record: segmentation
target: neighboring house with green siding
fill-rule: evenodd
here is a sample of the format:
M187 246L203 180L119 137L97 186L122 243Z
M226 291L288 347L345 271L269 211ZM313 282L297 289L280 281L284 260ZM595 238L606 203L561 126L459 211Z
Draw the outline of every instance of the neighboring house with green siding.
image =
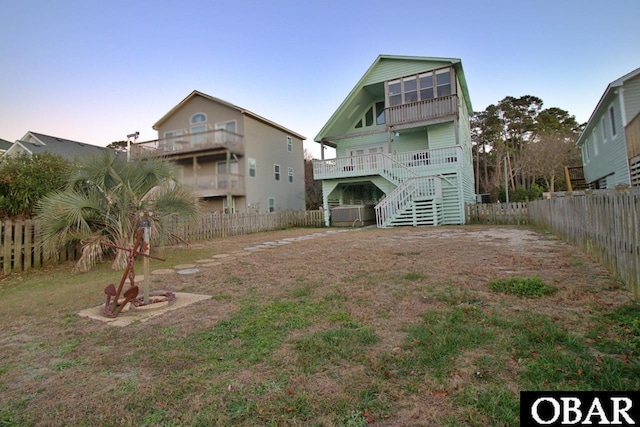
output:
M152 128L158 132L158 140L137 143L132 146L131 156L151 155L166 158L177 166L180 182L197 190L205 209L213 212L227 213L240 212L269 212L285 210L305 210L305 198L303 136L252 112L228 102L195 90L161 118Z
M575 145L581 148L585 180L593 188L612 188L618 185L627 185L640 186L640 67L610 83L607 87Z
M473 167L469 119L472 109L465 77L460 59L405 56L380 55L374 62L314 139L321 144L322 159L314 161L314 178L322 181L325 216L328 225L331 211L338 211L335 206L355 205L374 206L377 226L461 224L465 222L465 203L475 202ZM324 159L324 146L336 148L336 159Z
M0 139L0 156L9 149L12 145L13 144L9 141L2 139Z

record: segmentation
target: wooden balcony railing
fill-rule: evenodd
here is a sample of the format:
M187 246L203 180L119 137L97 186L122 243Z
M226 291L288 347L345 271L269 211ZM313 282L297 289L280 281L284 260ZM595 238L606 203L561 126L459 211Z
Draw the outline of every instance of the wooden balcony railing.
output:
M458 107L458 102L457 95L452 95L406 104L386 108L386 118L388 126L395 126L405 124L420 122L424 122L456 115Z
M180 135L156 140L137 143L131 146L131 156L135 157L147 155L158 156L165 155L172 155L202 151L228 150L235 154L240 155L244 155L244 145L243 136L223 129L214 130L198 133Z

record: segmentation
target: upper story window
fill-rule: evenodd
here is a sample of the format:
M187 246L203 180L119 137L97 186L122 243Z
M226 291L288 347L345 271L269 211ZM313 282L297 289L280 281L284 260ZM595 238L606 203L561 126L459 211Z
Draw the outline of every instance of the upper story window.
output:
M249 177L255 178L256 176L256 159L250 158L248 160Z
M603 142L603 144L607 142L606 121L605 123L605 117L602 117L601 120L601 138Z
M590 151L589 146L590 142L587 138L584 143L582 148L583 160L586 164L587 163L590 161Z
M610 118L611 128L612 137L615 137L617 132L615 122L615 114L613 106L612 105L609 109L609 114Z
M274 164L274 177L276 181L279 181L280 179L280 165L276 164Z
M293 150L293 144L292 137L288 136L287 137L286 141L287 143L287 150L288 152L292 152Z
M375 125L383 125L385 122L385 105L384 101L379 101L370 107L366 112L363 117L362 116L356 124L355 128L369 127L374 125L374 117L375 119Z
M452 86L452 72L450 68L447 68L405 77L387 82L387 93L389 106L394 106L432 99L439 97L451 95L453 93Z
M237 133L237 129L236 122L235 120L231 121L229 121L217 123L216 122L215 129L223 129L229 132Z
M207 120L206 115L202 113L197 113L193 115L192 115L190 120L190 124L193 125L206 122Z

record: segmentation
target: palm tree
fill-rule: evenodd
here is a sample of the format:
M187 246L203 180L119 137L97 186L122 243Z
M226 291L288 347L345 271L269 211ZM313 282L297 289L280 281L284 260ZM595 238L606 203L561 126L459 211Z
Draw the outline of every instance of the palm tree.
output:
M172 237L164 225L169 217L178 216L181 220L194 221L199 215L197 196L194 191L179 184L175 179L171 164L161 159L149 158L128 161L106 149L104 155L92 157L81 161L76 172L72 173L64 190L51 193L44 197L36 206L37 218L42 226L44 249L53 259L57 259L57 250L66 245L81 242L82 254L74 267L74 271L87 271L101 259L105 251L114 250L103 243L127 247L131 246L135 234L140 226L141 214L152 204L154 212L151 237L153 244L167 243ZM112 269L125 269L127 260L126 251L117 251Z

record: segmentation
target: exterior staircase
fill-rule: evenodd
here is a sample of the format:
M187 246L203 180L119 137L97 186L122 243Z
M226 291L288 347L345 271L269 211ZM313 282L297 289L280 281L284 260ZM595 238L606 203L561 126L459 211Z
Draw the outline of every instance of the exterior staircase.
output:
M422 225L439 225L442 218L442 187L441 178L437 176L420 176L408 168L397 162L391 156L385 156L387 160L386 164L392 167L384 169L381 175L398 186L375 207L377 226L382 228L405 225L417 226Z

